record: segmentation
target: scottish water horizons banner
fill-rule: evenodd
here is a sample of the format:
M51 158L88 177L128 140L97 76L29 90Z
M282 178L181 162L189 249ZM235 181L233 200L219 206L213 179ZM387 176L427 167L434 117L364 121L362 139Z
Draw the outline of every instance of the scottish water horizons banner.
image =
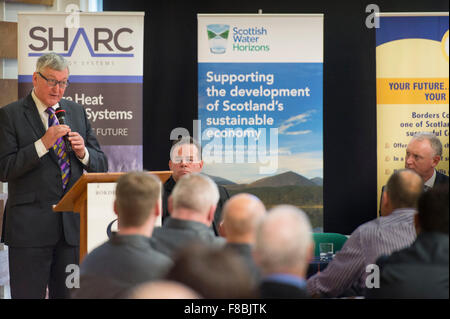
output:
M109 171L115 172L135 170L143 170L142 130L143 84L143 33L144 13L140 12L63 13L27 12L18 14L18 31L20 35L18 49L19 97L25 97L32 89L32 77L38 57L45 53L54 52L63 55L69 62L70 84L66 90L64 98L74 101L84 106L87 116L100 143L109 160Z
M260 197L268 208L283 203L291 204L302 208L309 216L316 231L321 231L323 222L323 14L216 15L200 14L198 18L198 119L197 134L203 148L204 172L226 187L230 193L248 192Z
M406 148L413 135L418 132L433 132L440 138L443 145L443 158L436 168L447 176L449 172L449 40L449 13L382 13L379 18L380 26L376 31L377 116L377 147L378 165L377 169L378 179L378 200L381 195L381 189L386 183L390 175L397 169L404 168Z

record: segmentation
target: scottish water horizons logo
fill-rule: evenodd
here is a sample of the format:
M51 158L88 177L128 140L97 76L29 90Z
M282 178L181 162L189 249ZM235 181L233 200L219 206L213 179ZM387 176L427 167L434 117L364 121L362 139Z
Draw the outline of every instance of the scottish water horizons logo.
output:
M214 54L224 54L226 51L230 26L226 24L211 24L207 26L208 42L209 42L210 52Z
M71 57L77 45L82 44L79 38L82 38L89 52L91 57L134 57L134 54L129 52L135 49L132 45L125 45L123 40L129 35L133 33L132 29L124 27L114 31L108 28L93 28L93 46L84 28L79 27L69 46L69 28L58 29L62 34L54 35L55 28L51 27L47 28L40 26L35 26L29 30L29 36L33 42L27 46L33 51L28 53L28 57L37 57L49 52L54 52L54 43L59 43L63 45L63 52L56 52L65 57ZM105 48L111 53L97 53L101 48Z
M241 28L236 26L231 28L231 37L229 36L230 32L230 25L226 24L209 24L207 27L208 41L211 54L222 54L226 53L229 38L231 38L232 42L231 50L239 52L270 52L270 45L262 43L268 34L267 28L263 27L255 27Z

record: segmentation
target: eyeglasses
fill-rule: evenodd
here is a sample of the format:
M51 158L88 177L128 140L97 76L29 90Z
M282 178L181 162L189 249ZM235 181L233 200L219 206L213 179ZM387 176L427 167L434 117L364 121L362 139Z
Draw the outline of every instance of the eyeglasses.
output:
M172 162L176 164L179 164L183 162L186 164L195 164L200 163L200 161L192 156L182 157L184 156L174 156Z
M50 87L54 87L59 84L59 87L64 89L65 88L69 86L69 81L60 81L53 79L49 79L44 76L39 72L37 72L43 79L47 81L47 83Z

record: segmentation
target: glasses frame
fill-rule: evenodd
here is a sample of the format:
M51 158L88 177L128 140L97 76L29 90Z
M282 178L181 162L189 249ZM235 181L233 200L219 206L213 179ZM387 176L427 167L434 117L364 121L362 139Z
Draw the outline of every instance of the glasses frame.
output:
M53 79L49 79L44 76L39 72L37 72L47 83L50 87L54 87L57 85L59 85L59 87L64 89L68 87L70 83L68 80L64 81L60 81Z

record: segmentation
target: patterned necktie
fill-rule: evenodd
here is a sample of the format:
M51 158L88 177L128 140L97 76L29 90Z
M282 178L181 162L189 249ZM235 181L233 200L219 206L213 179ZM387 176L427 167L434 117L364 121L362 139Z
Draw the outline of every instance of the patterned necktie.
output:
M52 147L58 158L58 162L61 169L63 189L64 191L66 188L69 180L70 174L70 163L68 155L65 148L65 144L63 139L61 136ZM48 126L50 127L55 125L59 125L59 122L52 107L48 107L45 112L49 114L48 122Z

